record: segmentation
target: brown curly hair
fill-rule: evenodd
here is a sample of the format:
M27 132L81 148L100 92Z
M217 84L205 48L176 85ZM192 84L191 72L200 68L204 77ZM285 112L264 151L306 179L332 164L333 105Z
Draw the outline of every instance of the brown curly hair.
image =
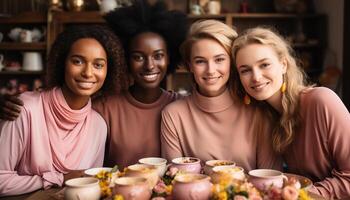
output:
M125 75L127 71L127 67L125 59L124 50L121 42L119 39L108 27L100 25L83 25L66 28L62 33L60 33L52 45L48 58L47 65L47 72L46 77L47 89L55 87L62 87L65 82L64 73L65 75L65 62L71 47L77 40L84 38L92 38L98 41L103 47L107 54L108 72L102 88L99 90L104 94L119 93L122 91L127 90L129 83L128 77Z

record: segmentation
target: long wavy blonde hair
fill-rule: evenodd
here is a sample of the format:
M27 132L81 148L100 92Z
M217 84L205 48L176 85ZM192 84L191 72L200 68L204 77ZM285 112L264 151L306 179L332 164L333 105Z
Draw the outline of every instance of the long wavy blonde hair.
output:
M294 52L290 44L280 35L270 28L262 27L258 27L254 28L248 29L239 36L234 42L232 48L232 57L235 65L237 52L242 48L250 44L257 44L268 45L274 50L280 61L285 60L287 64L287 69L284 75L284 81L287 87L286 91L282 94L282 111L280 114L264 101L260 102L253 100L250 105L257 106L268 113L273 124L272 141L274 150L279 153L283 153L292 142L296 131L300 126L301 120L299 114L299 109L300 107L299 102L300 92L306 88L309 87L306 82L306 77L304 72L301 68L294 56ZM242 100L246 94L246 93L240 81L239 75L236 66L232 75L233 83L233 93Z

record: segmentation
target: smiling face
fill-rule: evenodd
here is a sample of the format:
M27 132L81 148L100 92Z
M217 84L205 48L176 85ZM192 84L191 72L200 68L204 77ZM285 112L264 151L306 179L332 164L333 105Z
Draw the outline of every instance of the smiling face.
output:
M65 64L65 92L71 96L88 98L102 87L107 74L107 56L105 51L101 44L97 40L90 38L84 38L78 40L71 45L70 51L66 59Z
M202 95L210 97L214 97L219 95L224 92L227 87L226 85L230 75L230 58L228 54L225 50L217 41L210 39L200 39L193 44L191 49L190 64L189 62L190 69L193 74L199 89L199 91Z
M138 35L132 40L130 45L129 52L129 64L130 70L134 79L136 86L146 89L151 89L158 88L161 82L164 78L166 74L167 69L169 62L166 43L162 37L155 33L150 32L146 32Z
M246 92L251 96L257 100L266 100L272 105L273 105L281 101L281 94L280 89L282 85L283 81L283 74L286 73L286 63L284 60L280 60L277 55L273 48L267 45L257 44L250 44L237 51L236 57L236 64L237 68L240 78L242 84Z

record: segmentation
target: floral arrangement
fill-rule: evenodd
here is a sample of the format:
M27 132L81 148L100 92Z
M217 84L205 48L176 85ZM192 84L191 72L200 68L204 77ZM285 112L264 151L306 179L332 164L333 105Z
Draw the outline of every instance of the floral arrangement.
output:
M113 173L117 173L116 175L117 177L121 175L122 174L118 171L118 167L117 165L113 167L111 171L107 171L103 170L99 171L95 176L98 180L99 178L99 184L101 191L101 198L107 198L112 196L112 191L111 186L113 175ZM123 199L119 199L117 200L121 200Z
M297 180L293 178L289 178L284 184L283 188L279 188L274 186L269 187L264 191L260 191L254 187L251 183L246 180L242 181L237 180L231 181L227 181L229 180L224 178L217 184L213 184L212 196L212 200L256 200L311 200L307 193L304 189L297 189L298 187Z
M175 177L179 172L179 170L178 169L174 167L170 167L162 178L158 181L157 185L153 188L152 195L152 200L156 200L165 199L165 198L170 196L172 192L173 188L172 184L173 180Z

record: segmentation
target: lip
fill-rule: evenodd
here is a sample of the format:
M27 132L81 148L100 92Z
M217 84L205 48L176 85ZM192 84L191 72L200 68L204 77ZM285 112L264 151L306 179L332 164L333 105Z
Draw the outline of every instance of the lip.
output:
M222 79L222 76L217 76L219 77L203 77L203 79L206 83L210 84L214 84L218 82L221 77Z
M84 89L92 89L94 86L96 82L90 81L86 81L76 80L77 85L81 88Z
M264 83L260 83L250 87L252 88L252 89L256 91L260 91L264 89L269 83L270 82L266 82Z
M143 80L147 82L153 82L157 80L160 74L160 72L154 72L152 73L141 73L140 75Z

